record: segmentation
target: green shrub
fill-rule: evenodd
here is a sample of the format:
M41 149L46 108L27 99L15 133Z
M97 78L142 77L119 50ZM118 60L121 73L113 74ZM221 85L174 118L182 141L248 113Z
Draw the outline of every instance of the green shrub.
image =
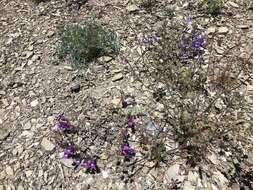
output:
M141 3L141 7L142 7L149 12L151 12L153 7L157 4L157 1L155 0L142 0Z
M223 5L223 1L221 0L201 0L198 2L198 6L200 10L202 10L208 14L215 15L219 14L221 9Z
M61 42L58 48L58 55L60 59L62 59L68 56L76 66L80 66L88 63L101 56L114 54L118 53L119 49L118 39L116 33L110 30L105 28L99 24L93 21L94 22L87 22L84 26L76 25L70 25L63 27L61 31L62 33Z

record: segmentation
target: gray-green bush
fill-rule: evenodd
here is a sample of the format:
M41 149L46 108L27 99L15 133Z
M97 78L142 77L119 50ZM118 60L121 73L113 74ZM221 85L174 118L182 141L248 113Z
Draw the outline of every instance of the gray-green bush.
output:
M111 30L107 29L94 21L88 22L83 26L77 25L67 25L61 29L62 36L61 37L61 42L58 48L58 55L60 59L64 58L69 57L75 66L79 66L84 65L88 63L101 56L117 54L119 50L119 42L116 33Z

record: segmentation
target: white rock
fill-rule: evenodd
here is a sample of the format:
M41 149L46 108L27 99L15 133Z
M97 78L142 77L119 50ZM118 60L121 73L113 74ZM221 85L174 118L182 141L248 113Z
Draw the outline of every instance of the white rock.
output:
M39 104L38 99L36 99L31 102L31 107L35 107Z
M114 75L112 79L113 82L118 81L123 79L123 74L121 73L117 73L119 74Z
M109 176L108 171L102 171L102 174L103 178L108 178Z
M30 45L28 48L29 51L32 51L34 49L33 45Z
M25 190L22 184L23 183L19 183L18 188L17 186L17 190Z
M219 190L219 189L216 185L212 184L211 183L212 189L213 190Z
M9 136L10 132L7 130L3 128L0 128L0 141L3 140L4 140Z
M213 178L219 186L220 187L221 187L228 183L228 179L220 172L219 171L215 171L213 174Z
M197 184L198 176L198 174L197 173L193 171L189 171L188 176L188 181L189 181L193 184Z
M50 38L51 37L56 33L53 31L48 31L47 36L48 37Z
M179 173L180 165L178 164L174 164L176 165L173 165L167 170L165 175L166 177L167 182L169 183L173 180L175 180L179 177Z
M41 142L41 146L47 151L52 151L55 147L55 145L50 141L46 138L43 138Z
M7 166L5 172L6 170L6 174L9 176L13 176L14 174L14 173L13 169L9 166Z
M26 131L23 131L19 137L21 138L24 137L28 139L30 139L34 136L34 132L28 130L24 130Z
M216 29L216 27L214 26L212 26L208 28L206 32L207 36L209 34L211 34L215 33Z
M112 57L108 56L102 56L104 57L100 57L98 60L101 62L110 62L112 59Z
M184 184L183 190L195 190L194 185L193 187L190 181L185 181Z
M217 157L213 152L212 154L207 156L207 157L213 164L217 165L219 162L218 158Z
M31 123L29 122L27 122L24 126L23 128L26 130L30 129L31 127Z
M238 25L237 28L244 29L248 29L250 27L247 25Z
M239 5L231 1L227 2L233 7L235 8L239 8Z
M228 33L229 29L226 27L219 27L218 30L218 34L224 34Z
M252 40L253 38L253 32L252 31L248 33L247 32L247 37L251 38Z
M69 168L74 168L74 166L72 165L74 161L73 159L66 159L62 158L61 160L60 158L60 162L65 166Z
M23 52L23 54L27 60L29 58L32 56L33 56L34 52L32 51L27 51Z
M139 10L139 7L137 5L131 4L126 7L126 8L128 12L134 12Z
M116 106L120 105L121 99L119 98L115 98L111 100L111 103L115 106Z

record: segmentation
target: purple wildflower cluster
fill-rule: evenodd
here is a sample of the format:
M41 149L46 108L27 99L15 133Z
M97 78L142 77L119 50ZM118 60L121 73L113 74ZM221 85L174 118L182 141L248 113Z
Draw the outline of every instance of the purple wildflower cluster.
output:
M82 161L80 165L82 167L86 168L87 171L92 172L97 170L97 165L95 160L84 160L86 161Z
M121 145L121 153L124 157L125 155L125 158L129 159L130 157L134 156L135 152L134 149L133 149L130 147L128 142L127 141L125 142Z
M72 147L67 147L69 148L65 148L63 154L63 158L67 159L73 156L74 154L74 148Z
M150 36L148 37L143 37L140 41L145 44L148 45L154 45L154 44L159 42L160 40L161 39L156 36Z
M185 27L185 29L181 40L180 47L180 56L183 60L190 59L197 57L198 64L202 62L202 56L201 58L202 50L202 49L204 45L204 38L200 30L199 31L196 27L194 28L189 32L188 28L191 21L190 17L185 17L184 21Z
M55 119L57 123L54 125L53 129L61 131L65 131L70 129L70 125L69 121L65 118L63 113L60 114L55 117Z
M70 158L74 159L73 164L73 166L77 166L76 167L80 166L86 169L87 172L93 173L99 170L98 169L98 168L95 160L90 159L86 160L82 160L79 153L78 155L77 152L72 145L68 147L64 148L62 158L65 159L70 159ZM67 130L69 130L71 125L70 125L69 121L65 118L63 113L62 113L60 114L59 114L55 117L56 123L53 127L55 130L59 131L64 132Z
M135 155L135 153L134 149L130 147L128 140L128 136L124 137L124 140L120 148L121 152L121 154L126 158L124 159L129 159ZM125 96L127 97L122 98L122 107L125 108L129 105L133 105L136 104L134 97L130 96ZM134 119L134 116L130 115L129 115L127 119L127 128L132 130L133 133L135 131L135 127L136 123Z
M133 129L135 126L135 122L133 117L131 115L128 119L127 123L127 127Z
M95 160L88 159L86 160L82 160L80 156L80 154L76 154L74 148L72 147L68 147L63 150L63 159L66 159L73 158L74 160L72 165L77 167L80 166L86 169L87 172L89 172L93 173L99 170L98 169L98 168Z
M122 102L122 108L125 108L129 106L130 105L135 105L136 103L134 97L130 96L125 96L121 98Z

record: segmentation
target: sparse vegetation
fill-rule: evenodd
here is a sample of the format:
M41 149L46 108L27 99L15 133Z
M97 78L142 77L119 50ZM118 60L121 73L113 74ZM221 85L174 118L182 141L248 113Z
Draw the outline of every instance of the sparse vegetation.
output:
M239 76L242 72L247 77L243 81L249 80L249 66L240 60L236 60L236 64L232 67L218 60L208 63L204 63L202 55L204 54L203 47L206 40L197 26L193 24L189 18L185 18L184 24L178 24L165 23L157 34L162 39L157 46L151 46L151 50L147 52L142 60L146 60L142 64L146 65L148 75L152 77L157 83L161 83L165 85L164 89L159 89L152 85L153 90L157 91L163 95L158 98L159 102L165 105L166 115L164 122L168 130L172 130L176 141L179 142L181 149L187 151L189 162L193 167L205 158L207 147L222 136L226 135L228 131L233 131L237 129L234 128L236 121L241 118L233 114L238 110L243 110L245 100L237 91L243 84ZM232 60L226 62L228 63L232 61Z
M61 41L60 45L58 49L58 55L60 59L67 57L69 57L73 63L77 66L82 66L88 63L101 56L106 55L113 55L118 53L119 49L119 42L116 33L106 28L99 24L94 21L88 22L83 26L77 25L70 25L63 27L61 31L62 33Z
M221 10L223 6L223 0L199 0L198 2L198 6L200 10L202 10L208 14L214 15L214 16L220 13Z

